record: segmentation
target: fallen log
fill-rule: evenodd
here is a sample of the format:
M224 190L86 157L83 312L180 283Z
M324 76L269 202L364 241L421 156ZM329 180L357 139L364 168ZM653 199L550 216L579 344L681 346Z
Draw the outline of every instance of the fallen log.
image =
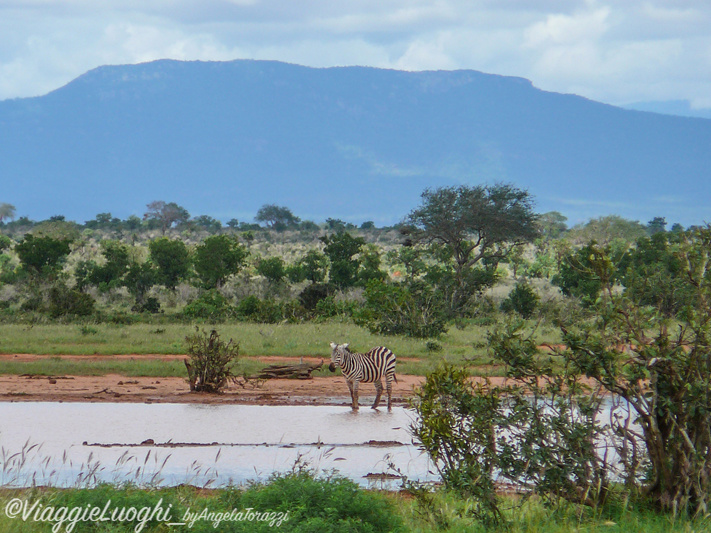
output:
M264 368L257 374L249 378L252 379L312 379L311 373L323 366L323 360L319 363L302 363L286 365L271 365Z

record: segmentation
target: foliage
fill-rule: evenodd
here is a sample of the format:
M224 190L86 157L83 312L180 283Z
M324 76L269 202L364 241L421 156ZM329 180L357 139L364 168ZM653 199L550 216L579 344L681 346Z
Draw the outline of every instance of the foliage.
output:
M590 306L595 302L603 288L614 283L618 275L617 265L621 260L621 254L617 254L612 258L611 246L601 247L594 240L576 251L571 251L562 258L558 274L551 279L552 283L560 287L563 294L579 298L584 305Z
M667 223L665 217L655 217L647 223L646 228L649 235L652 236L658 233L662 233L666 231L666 227Z
M528 192L506 184L499 184L491 186L465 186L428 189L422 194L423 204L408 215L408 227L403 230L414 242L439 243L446 248L451 259L457 288L453 293L453 309L463 309L470 293L467 289L467 278L470 270L481 261L494 269L498 262L506 258L514 247L531 241L538 235L532 197Z
M358 274L358 285L366 286L368 282L375 280L384 281L387 277L386 273L381 270L381 254L375 245L367 245L362 248L359 260L360 264Z
M650 237L643 237L638 240L635 247L626 254L619 266L621 283L625 288L625 294L640 304L653 306L666 316L671 318L677 314L686 306L693 304L693 288L685 277L683 258L677 252L680 236L672 233L657 232Z
M120 286L124 281L124 277L128 271L130 264L130 259L128 247L124 244L118 241L108 240L102 240L100 245L102 249L102 255L106 262L102 265L98 265L93 262L83 264L75 273L78 285L82 287L88 283L98 286L103 290Z
M591 251L590 268L603 285L600 299L594 304L595 318L586 322L561 318L562 347L551 347L543 353L531 335L525 335L521 323L513 323L491 334L489 342L496 361L504 363L512 386L495 387L472 384L465 371L444 367L431 375L415 398L419 419L415 434L437 465L447 487L479 499L484 519L496 520L499 514L498 501L487 498L492 472L516 485L527 486L548 500L562 499L595 507L605 506L613 494L612 478L622 479L623 498L639 499L662 511L694 517L707 516L711 495L711 385L708 378L711 366L711 226L683 235L673 251L683 268L678 279L687 282L691 300L671 321L658 310L613 290L613 260L599 247ZM604 395L612 394L612 412L600 420Z
M7 219L14 219L16 215L16 209L14 205L7 203L0 203L0 223L3 223Z
M224 496L230 507L243 508L267 509L278 512L289 512L289 520L281 526L291 532L308 533L324 532L343 533L351 533L390 532L403 531L402 521L391 501L376 492L362 490L357 484L346 478L336 475L320 479L305 468L297 469L292 473L272 476L266 484L253 486L245 492L233 491ZM251 524L250 531L256 530L256 524ZM274 529L265 527L263 531L271 531Z
M566 224L567 218L558 211L549 211L551 212L544 213L540 215L537 221L541 236L545 239L557 239L568 229Z
M5 250L9 249L11 247L13 240L8 237L4 235L0 234L0 252L2 252Z
M15 245L14 249L17 254L24 269L33 274L39 274L45 271L56 271L70 253L70 241L56 239L51 237L36 237L31 234L26 234L22 241Z
M284 321L300 321L304 316L304 310L297 304L293 302L281 302L271 299L260 299L252 295L241 300L237 305L235 309L237 316L243 319L261 323L278 323Z
M531 318L538 305L539 297L529 283L524 281L518 283L501 304L501 310L505 312L515 312L525 319Z
M245 263L249 252L240 244L236 238L228 235L215 235L207 238L195 248L194 257L194 267L198 277L206 289L212 289L221 287L228 277L239 272Z
M223 227L220 221L210 216L206 215L201 215L193 218L189 221L191 225L205 230L211 233L216 233Z
M657 309L646 307L634 298L635 294L618 295L611 292L598 308L599 318L589 326L571 325L563 329L564 341L570 349L566 357L578 370L624 401L619 407L619 418L613 418L616 431L623 435L627 445L617 450L624 465L627 486L649 500L659 509L696 515L708 514L711 495L711 386L709 381L711 322L711 226L683 235L673 251L681 266L680 275L672 282L685 281L689 302L670 322ZM640 429L632 428L624 422L635 420Z
M609 215L589 220L586 224L577 225L568 232L569 238L575 243L587 243L591 241L595 241L603 246L608 245L617 240L627 243L631 243L646 235L646 227L638 222L628 220L616 215Z
M508 376L516 385L497 387L487 382L473 383L465 369L444 364L427 377L425 384L416 392L414 403L418 418L412 429L421 446L432 458L446 487L474 500L473 516L486 524L501 523L503 519L501 500L494 489L494 479L534 491L552 503L562 499L593 506L603 505L609 493L608 464L598 453L598 442L606 428L596 420L603 396L589 391L581 382L580 376L566 370L556 371L545 359L541 362L532 338L522 336L518 325L511 325L505 332L493 334L490 340L496 358L508 365Z
M183 241L164 238L153 239L149 244L150 259L157 269L157 281L170 289L174 290L179 282L188 276L190 265L190 260L188 248Z
M424 282L415 282L399 284L392 284L377 280L373 280L368 283L364 295L366 304L354 314L354 319L356 323L368 328L373 333L396 335L404 335L420 338L437 337L446 331L446 315L444 303L441 298L433 288Z
M35 237L50 237L58 240L69 241L77 241L80 237L79 227L76 223L64 221L64 216L60 217L52 217L50 220L44 221L34 226L32 232Z
M299 295L298 298L301 304L306 309L310 311L314 310L319 302L335 293L336 289L333 285L321 283L312 283L303 289Z
M282 282L286 275L286 270L284 260L280 257L276 257L263 258L258 261L256 269L257 273L265 277L270 284L277 284Z
M189 362L186 363L191 391L217 393L226 385L229 378L233 377L233 366L237 360L239 352L239 344L234 343L232 339L227 342L222 341L216 330L212 330L210 335L196 327L196 333L185 337Z
M218 320L222 320L233 314L234 310L226 298L215 289L211 289L202 293L199 297L188 303L183 309L183 314L187 317L193 319L201 319L214 321Z
M358 281L358 270L361 262L355 256L359 254L362 248L365 244L365 240L361 237L354 237L348 232L342 231L337 233L321 237L320 240L325 244L324 253L328 258L330 262L330 269L329 276L330 282L342 289L355 286Z
M321 252L314 250L309 250L303 257L298 260L296 264L299 274L291 279L294 281L301 281L305 279L309 281L313 284L323 282L326 278L328 267L328 258Z
M48 306L47 311L50 316L54 318L70 315L79 316L89 316L93 314L95 310L95 300L89 295L74 289L67 288L63 283L57 283L51 287L48 293Z
M159 311L159 302L154 298L148 298L147 294L156 282L157 276L155 269L149 262L144 263L132 262L129 267L124 279L124 283L128 290L135 297L135 303L132 310L136 312L148 312L155 313Z
M163 201L155 201L148 204L146 213L144 215L144 220L157 224L163 235L170 228L177 224L188 222L190 216L187 210L173 202L167 203Z
M270 230L283 231L290 228L296 227L301 220L294 215L290 209L286 207L279 206L272 204L264 204L258 211L255 217L256 222L264 223Z

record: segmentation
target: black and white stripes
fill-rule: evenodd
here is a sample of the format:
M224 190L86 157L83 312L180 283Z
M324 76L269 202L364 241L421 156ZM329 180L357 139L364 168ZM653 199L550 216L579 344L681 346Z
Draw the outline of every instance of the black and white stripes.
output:
M383 376L386 381L386 387L388 398L388 410L391 410L392 380L397 381L395 374L396 357L392 351L384 347L377 347L364 354L351 352L348 348L349 344L341 344L331 343L332 352L331 357L331 369L334 370L336 366L340 367L347 382L351 394L353 410L358 410L358 384L362 382L375 384L377 395L372 408L378 408L383 389L382 380Z

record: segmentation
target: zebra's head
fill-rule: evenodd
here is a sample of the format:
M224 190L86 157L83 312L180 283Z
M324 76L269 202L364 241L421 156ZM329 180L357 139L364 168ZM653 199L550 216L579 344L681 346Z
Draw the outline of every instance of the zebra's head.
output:
M329 371L335 372L336 367L340 367L343 359L344 354L350 353L348 349L349 345L348 343L344 344L338 344L331 342L330 345L332 350L331 357L331 362L329 366Z

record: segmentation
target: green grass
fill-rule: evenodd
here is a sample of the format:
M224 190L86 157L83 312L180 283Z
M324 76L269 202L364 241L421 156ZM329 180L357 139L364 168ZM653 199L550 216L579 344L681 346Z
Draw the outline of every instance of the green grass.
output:
M200 326L204 330L217 329L224 341L231 338L240 344L240 356L323 357L326 361L330 356L329 342L349 342L353 350L364 351L379 345L389 346L399 358L398 373L424 375L443 359L454 363L469 360L480 366L478 375L500 375L502 369L488 366L489 358L486 345L486 334L489 327L470 325L462 329L452 327L449 332L436 342L443 348L439 351L429 351L426 340L401 337L374 335L352 323L330 322L295 324L260 324L244 323L209 325ZM38 325L0 324L0 352L8 354L72 355L167 354L185 354L184 337L194 332L194 326L177 324L151 325L145 324L123 325L104 324L84 325ZM17 373L92 375L115 373L131 376L147 376L164 377L184 374L183 364L179 361L165 362L146 360L136 356L135 360L96 361L70 361L58 358L39 362L15 363L11 361L0 361L0 373L13 374ZM260 367L258 363L245 360L246 370L253 371ZM556 342L556 335L549 333L541 338L541 342Z
M711 522L708 518L691 521L687 519L654 513L646 509L629 506L611 507L602 511L583 508L564 502L552 507L543 505L540 499L533 497L521 505L516 498L504 498L503 512L510 529L499 528L500 531L528 533L567 533L571 532L600 533L693 533L711 530ZM494 528L487 528L470 515L474 503L439 490L434 497L434 505L426 510L419 506L415 500L398 495L392 497L399 498L398 511L404 519L407 531L414 533L428 533L434 531L440 531L446 533L482 533L498 530Z
M79 376L97 376L109 374L117 374L135 377L141 376L150 377L185 377L186 371L184 363L179 360L164 361L143 359L138 358L134 360L119 359L104 361L85 361L62 358L57 356L42 360L22 362L0 360L0 374L27 374L49 376L74 375Z
M201 511L206 508L213 512L227 512L252 508L260 511L289 512L288 519L278 527L252 522L223 522L217 530L207 521L196 521L190 531L364 531L427 533L437 531L448 533L483 533L491 531L533 533L693 533L711 530L709 519L692 521L630 507L597 512L568 505L547 508L533 498L519 509L512 498L506 515L510 528L487 528L467 515L472 503L440 492L435 495L436 507L424 513L413 500L401 494L363 490L343 478L317 479L303 473L278 476L268 483L239 488L200 490L189 486L155 489L140 489L130 486L101 485L92 489L60 489L44 488L0 490L0 531L11 533L36 533L50 531L51 524L9 518L4 510L12 499L17 498L33 503L39 500L46 506L74 508L102 507L110 500L113 507L153 508L160 502L163 510L170 506L172 519L182 518L186 509ZM136 522L120 522L101 524L78 522L74 531L101 531L124 532L135 531ZM172 530L160 522L152 521L142 530L148 533ZM176 531L188 530L180 526Z

